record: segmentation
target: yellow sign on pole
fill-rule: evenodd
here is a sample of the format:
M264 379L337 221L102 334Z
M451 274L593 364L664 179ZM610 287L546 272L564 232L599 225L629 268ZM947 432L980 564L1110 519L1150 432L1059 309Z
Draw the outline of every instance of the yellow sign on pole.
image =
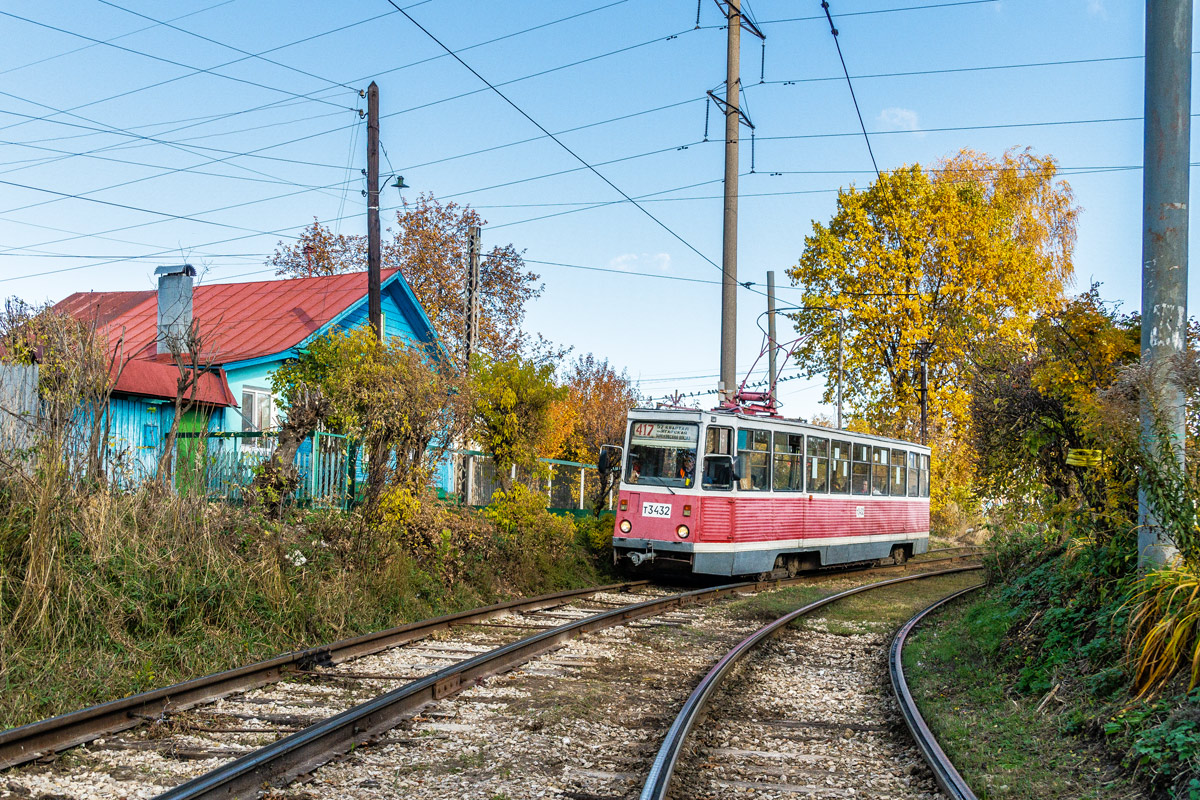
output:
M1099 466L1103 460L1103 451L1096 449L1079 449L1074 448L1069 449L1065 460L1067 465L1087 468Z

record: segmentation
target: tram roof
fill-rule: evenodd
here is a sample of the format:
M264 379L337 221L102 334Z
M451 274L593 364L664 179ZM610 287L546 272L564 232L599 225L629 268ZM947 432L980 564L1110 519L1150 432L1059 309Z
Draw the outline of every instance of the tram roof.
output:
M849 438L898 445L911 449L930 451L930 446L909 441L877 435L818 425L793 418L771 417L723 409L706 410L702 409L654 408L635 407L629 411L629 418L636 416L663 419L686 419L704 423L706 417L711 417L710 422L733 419L761 425L765 424L787 428L802 428L808 431L830 435L839 434Z

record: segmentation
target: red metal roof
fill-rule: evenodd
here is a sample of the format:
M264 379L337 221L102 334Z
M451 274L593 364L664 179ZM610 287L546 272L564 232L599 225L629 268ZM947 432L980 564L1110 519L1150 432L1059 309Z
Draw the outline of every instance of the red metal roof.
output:
M367 276L365 271L334 276L226 284L201 284L194 288L193 314L205 347L199 363L214 367L200 377L196 397L197 402L223 406L236 406L223 371L215 366L277 354L295 346L362 299L367 294ZM76 292L55 305L55 309L82 320L94 321L114 348L123 333L124 366L114 386L119 392L174 400L179 372L169 356L156 354L157 298L156 291L123 291L119 292ZM382 270L381 280L387 281L397 270Z
M280 353L298 344L365 296L367 291L367 276L364 271L333 276L225 284L202 284L194 287L193 316L205 341L205 360L215 364L226 364ZM156 291L77 292L56 304L54 308L80 319L95 320L114 343L124 330L126 352L137 357L154 354L157 320ZM386 281L396 270L382 270L382 280Z
M115 392L175 400L180 370L168 360L143 358L130 358L126 362L114 385ZM194 396L190 386L185 390L184 399L194 398L195 402L217 406L238 406L229 388L224 371L218 368L201 373Z

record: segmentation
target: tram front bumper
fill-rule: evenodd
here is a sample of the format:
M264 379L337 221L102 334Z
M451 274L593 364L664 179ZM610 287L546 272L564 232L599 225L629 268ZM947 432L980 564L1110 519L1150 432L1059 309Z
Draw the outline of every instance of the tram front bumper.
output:
M648 562L676 565L691 565L693 560L693 543L685 541L675 541L615 536L613 540L614 564L618 563L623 559L629 559L635 567Z

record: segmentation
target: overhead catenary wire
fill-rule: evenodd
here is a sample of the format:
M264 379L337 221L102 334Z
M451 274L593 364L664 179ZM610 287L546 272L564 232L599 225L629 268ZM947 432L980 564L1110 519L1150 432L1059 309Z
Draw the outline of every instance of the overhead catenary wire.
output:
M99 46L99 43L90 43L68 51L45 56L30 62L0 70L0 75L6 74L42 64ZM213 10L232 3L237 0L222 0L220 2L171 18L166 22L175 22ZM113 37L105 42L115 41L139 34L153 29L164 23L158 23L133 30Z
M25 17L6 11L0 10L0 16L6 17L49 30L72 36L100 45L117 49L124 52L185 69L223 79L298 98L304 96L294 92L247 79L216 72L216 68L202 68L107 41L95 38L78 32ZM341 107L341 105L322 99L309 97L314 102Z
M720 266L673 229L640 204L621 188L563 142L495 86L426 28L418 22L392 0L386 0L414 25L428 36L504 101L590 171L617 192L642 213L699 257L716 269L721 270Z

